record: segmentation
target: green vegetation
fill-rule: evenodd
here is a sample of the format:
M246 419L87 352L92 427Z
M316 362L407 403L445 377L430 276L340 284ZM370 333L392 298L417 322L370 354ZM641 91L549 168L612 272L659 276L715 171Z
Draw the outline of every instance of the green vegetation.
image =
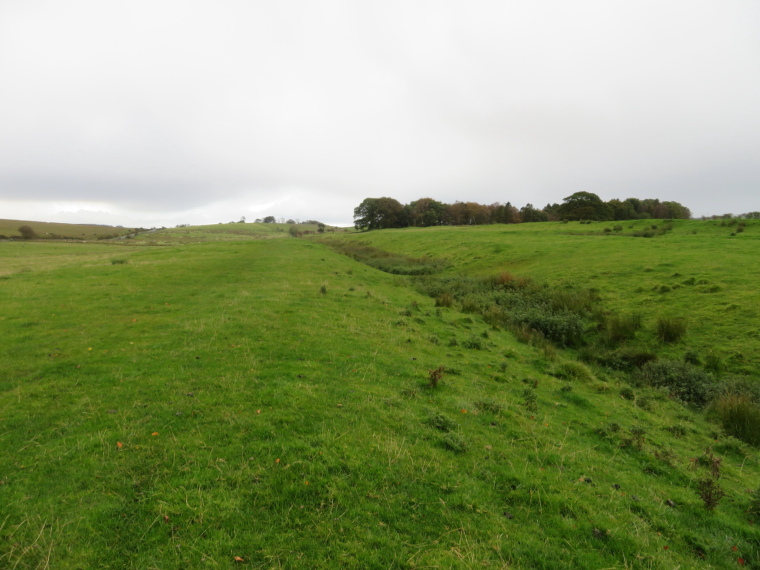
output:
M72 224L45 222L23 221L16 220L0 219L0 239L9 239L80 240L97 240L110 239L129 236L143 230L128 228L89 224Z
M734 237L716 222L675 221L668 232L645 240L634 236L644 222L606 233L603 224L544 224L391 230L360 234L329 232L315 239L292 237L288 224L228 224L157 231L131 239L94 243L0 242L0 364L0 567L257 568L473 568L728 568L760 565L758 451L744 435L757 421L757 318L756 265L752 263L760 223L752 220ZM676 342L662 342L657 333L658 318L685 318L688 331Z
M444 225L461 225L506 224L553 221L580 221L585 224L592 220L607 221L637 220L654 218L689 219L691 215L690 210L678 202L630 198L624 201L616 199L604 202L596 194L580 191L565 198L562 204L548 204L542 209L534 208L532 204L528 204L519 210L510 203L485 205L472 202L457 202L445 204L429 198L423 198L404 205L391 197L365 198L354 210L355 226L356 230L369 230L410 227L428 227ZM640 233L640 237L651 237L667 232L666 228L655 226ZM605 227L603 231L607 233L623 231L619 224L613 228ZM734 234L743 231L744 226L740 225Z

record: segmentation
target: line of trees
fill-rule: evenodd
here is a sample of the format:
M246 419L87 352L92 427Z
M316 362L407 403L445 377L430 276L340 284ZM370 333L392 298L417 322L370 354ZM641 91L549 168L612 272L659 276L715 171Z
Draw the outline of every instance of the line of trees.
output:
M566 220L585 220L608 221L656 218L661 219L687 219L691 217L691 210L677 202L630 198L623 201L616 199L605 202L595 194L588 192L577 192L564 199L562 204L548 204L541 210L530 204L518 209L509 202L485 205L474 202L458 202L447 204L428 198L422 198L405 205L390 197L366 198L354 211L355 229L365 230L410 227L425 227L439 225L477 225L499 223L519 223Z

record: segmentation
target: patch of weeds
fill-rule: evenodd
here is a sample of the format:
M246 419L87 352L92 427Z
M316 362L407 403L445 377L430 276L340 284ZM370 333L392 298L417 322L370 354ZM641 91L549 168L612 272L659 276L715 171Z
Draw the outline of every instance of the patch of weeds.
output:
M684 355L683 359L686 363L697 366L701 365L701 360L697 351L693 350L688 350Z
M466 348L476 350L483 350L483 344L481 339L476 336L471 336L466 340L461 343Z
M429 378L429 385L433 388L437 388L439 383L443 376L445 372L445 367L442 365L434 369L428 370Z
M670 449L664 449L662 450L654 450L654 456L655 458L669 466L672 466L677 459L677 455Z
M437 413L430 416L426 421L427 425L441 431L446 432L450 432L456 430L458 426L457 422L439 413Z
M641 426L634 426L627 431L631 434L631 442L635 448L640 451L644 448L644 444L646 441L647 430Z
M696 492L701 499L706 510L710 511L714 510L726 495L725 491L721 488L715 480L710 478L704 478L697 481Z
M320 288L320 292L322 295L326 295L328 291L326 285L322 285Z
M665 428L664 429L673 435L676 439L678 439L685 436L687 432L686 428L680 424L676 424Z
M409 388L405 388L400 391L402 396L406 398L411 399L416 397L418 393L417 389Z
M652 411L652 403L650 398L644 397L636 398L635 405L640 408L647 411Z
M722 358L718 355L711 352L705 356L704 368L713 372L719 373L725 370L726 366Z
M623 399L627 400L632 401L635 399L635 394L633 390L629 387L625 387L620 390L620 395Z
M477 409L482 412L489 412L495 415L502 413L503 408L500 404L492 400L486 400L484 401L476 401L474 404Z
M760 445L760 405L753 401L750 395L746 393L725 393L716 398L711 407L717 414L725 431L729 434L744 442L756 446Z
M534 389L537 389L539 385L539 379L535 378L524 378L521 382L529 386Z
M445 435L442 440L442 444L446 449L455 453L465 453L467 450L467 443L459 434L450 432Z
M748 514L753 516L760 517L760 487L754 491L750 499L749 506L747 510Z
M450 293L446 292L436 297L435 302L435 307L451 307L454 302L454 296Z
M538 410L537 401L537 395L533 389L528 388L523 391L523 406L530 412L535 412Z
M459 343L456 337L451 337L451 339L449 341L448 346L452 347L456 347L459 346Z
M613 344L623 342L635 338L636 332L641 328L642 322L642 318L640 314L636 313L631 313L627 314L610 316L605 319L604 324L604 333L605 339L608 343Z
M126 264L128 263L128 259L124 258L120 258L122 259L113 259L111 260L111 264L114 265Z
M429 342L435 345L439 345L440 344L440 340L438 337L432 336L428 338L428 340Z
M679 341L685 335L687 328L686 320L681 317L661 316L657 318L656 332L657 336L663 343L674 343Z

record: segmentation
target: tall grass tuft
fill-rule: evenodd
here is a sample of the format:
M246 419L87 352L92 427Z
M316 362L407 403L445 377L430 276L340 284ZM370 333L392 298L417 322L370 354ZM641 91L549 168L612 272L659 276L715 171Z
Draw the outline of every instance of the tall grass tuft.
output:
M617 344L634 338L637 331L641 328L642 322L642 318L640 314L636 313L629 313L627 314L608 316L604 322L604 338L610 344Z
M665 343L674 343L679 341L685 335L687 328L686 322L684 318L680 317L660 316L657 321L656 332L658 338Z
M740 440L755 446L760 446L760 405L752 401L751 397L747 394L726 393L718 397L713 403L712 407L719 417L726 432Z

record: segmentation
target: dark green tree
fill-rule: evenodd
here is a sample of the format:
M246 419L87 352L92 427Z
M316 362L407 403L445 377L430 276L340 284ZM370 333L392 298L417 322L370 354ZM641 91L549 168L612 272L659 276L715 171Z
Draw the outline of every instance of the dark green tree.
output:
M356 229L363 230L385 229L404 226L404 208L398 201L392 198L384 197L379 198L366 198L359 206L354 209L354 224Z
M581 191L573 194L565 198L562 205L558 208L562 219L569 220L608 220L612 219L611 212L609 208L601 199L598 195L588 192Z
M18 228L18 230L21 235L23 239L35 239L39 237L33 228L28 225L23 225Z

